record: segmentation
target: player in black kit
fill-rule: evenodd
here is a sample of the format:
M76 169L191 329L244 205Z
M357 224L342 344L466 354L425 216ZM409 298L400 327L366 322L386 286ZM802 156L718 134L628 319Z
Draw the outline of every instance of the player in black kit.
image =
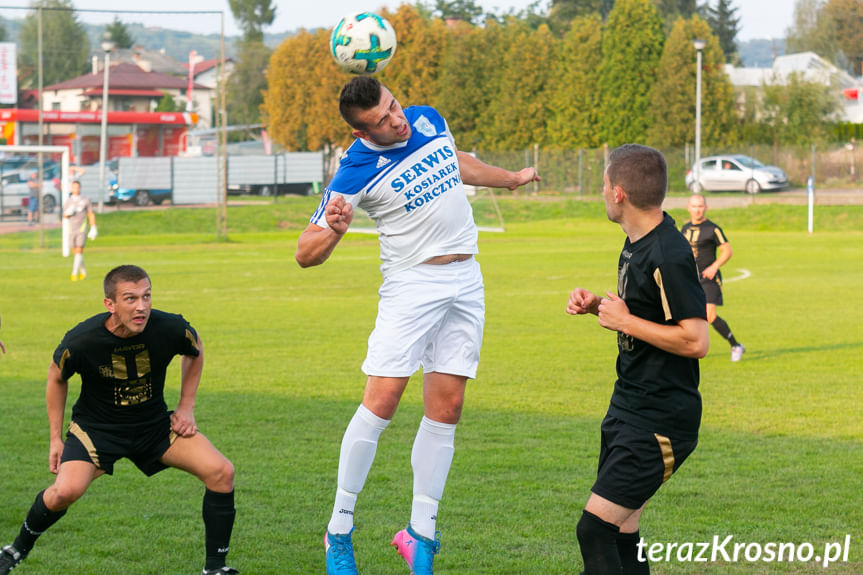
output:
M0 575L6 575L29 554L39 536L65 514L68 507L81 497L94 479L113 472L113 464L125 456L148 476L172 466L197 476L205 485L202 511L205 527L205 575L239 573L225 564L235 514L233 486L234 467L196 428L193 408L203 366L203 349L197 333L182 316L151 309L151 282L146 272L137 266L125 265L111 270L104 279L105 306L109 310L85 320L67 333L55 351L48 373L46 399L50 430L49 469L57 477L52 485L37 495L15 540L0 551ZM169 413L163 396L167 368L175 355L182 356L180 401L175 411ZM81 393L75 404L65 442L61 435L69 379L77 372L81 377Z
M687 205L691 220L683 225L681 232L690 243L699 273L700 282L705 292L707 320L721 336L727 340L731 346L731 362L738 362L745 351L744 346L737 341L727 323L717 315L716 307L723 305L722 280L720 269L732 256L731 246L721 228L706 217L707 204L702 194L692 194Z
M609 220L620 224L627 237L619 259L617 293L607 292L604 298L580 287L571 293L566 312L573 315L595 314L601 327L617 332L618 353L616 382L608 411L601 425L601 446L597 477L576 530L587 575L642 575L650 572L646 557L639 556L639 519L648 500L693 451L697 443L701 414L698 359L706 355L709 343L704 294L699 285L693 254L670 217L661 210L667 184L667 169L663 155L651 148L627 143L611 152L604 177L604 197Z

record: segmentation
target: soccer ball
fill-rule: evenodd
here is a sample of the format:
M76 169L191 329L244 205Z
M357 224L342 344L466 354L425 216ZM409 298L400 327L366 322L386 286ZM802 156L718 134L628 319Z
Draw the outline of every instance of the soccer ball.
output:
M340 20L333 30L330 39L330 51L339 66L345 71L356 74L373 74L384 68L390 61L395 52L397 44L396 34L392 26L385 18L370 12L360 12L346 16Z

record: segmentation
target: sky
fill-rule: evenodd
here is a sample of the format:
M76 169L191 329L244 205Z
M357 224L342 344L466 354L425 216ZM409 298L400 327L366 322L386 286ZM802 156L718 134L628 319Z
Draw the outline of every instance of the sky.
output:
M137 22L149 25L201 33L219 33L221 18L218 12L224 12L225 33L230 36L239 34L227 0L148 0L139 5L149 11L211 11L215 14L159 14L123 12L117 15L121 21L128 23ZM277 14L276 21L265 31L275 33L305 28L332 27L342 15L359 10L377 10L382 7L394 10L407 0L299 0L273 0ZM748 40L760 38L778 39L785 37L785 31L791 24L795 0L732 0L741 19L738 40ZM497 12L521 11L531 4L533 0L475 0L483 8ZM109 0L71 0L78 10L111 10L122 6L125 10L138 3ZM82 12L78 19L92 23L107 23L114 19L114 14L104 13ZM22 18L26 11L0 10L0 17ZM6 0L2 5L29 7L29 0ZM541 0L540 6L546 6L550 0ZM433 4L433 0L426 0L426 4Z

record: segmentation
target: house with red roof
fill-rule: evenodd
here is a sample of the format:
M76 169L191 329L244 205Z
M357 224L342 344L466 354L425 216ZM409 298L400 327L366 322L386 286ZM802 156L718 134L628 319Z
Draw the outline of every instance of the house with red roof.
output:
M211 127L214 89L202 84L189 82L187 78L146 70L132 63L120 62L109 68L106 122L106 158L164 156L181 155L187 148L186 131ZM94 72L42 88L42 119L45 125L44 143L50 145L69 146L72 163L91 164L98 161L101 136L103 89L104 74L95 60ZM16 108L0 109L0 140L7 144L34 145L39 141L39 113L37 104L36 109ZM192 93L191 110L167 113L154 111L160 101L167 93L184 109L188 92Z
M164 95L169 94L180 106L185 106L189 85L186 79L171 75L145 70L133 63L120 63L111 65L108 75L108 111L137 112L153 112ZM104 75L102 69L92 73L74 78L43 88L43 110L76 112L81 111L99 111L102 107ZM198 115L198 128L210 127L212 114L211 94L212 88L193 82L191 111Z

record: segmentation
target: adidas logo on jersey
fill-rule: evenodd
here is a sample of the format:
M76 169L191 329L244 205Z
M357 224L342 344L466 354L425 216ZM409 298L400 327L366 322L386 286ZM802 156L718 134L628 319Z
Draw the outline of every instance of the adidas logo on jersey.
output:
M379 156L376 166L376 168L380 169L381 167L385 166L390 163L391 163L392 160L383 156Z

